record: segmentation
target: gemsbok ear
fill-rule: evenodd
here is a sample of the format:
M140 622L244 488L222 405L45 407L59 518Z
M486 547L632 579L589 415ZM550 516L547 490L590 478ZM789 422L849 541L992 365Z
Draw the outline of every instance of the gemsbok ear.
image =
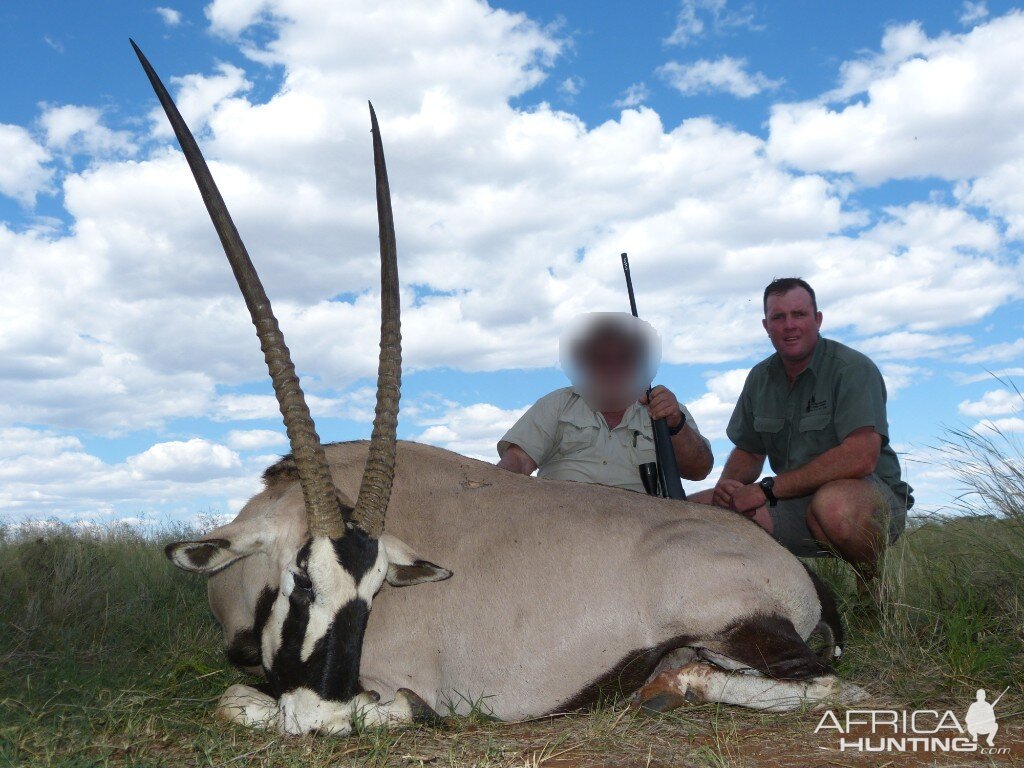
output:
M393 586L402 587L432 582L443 581L451 577L453 572L422 558L410 547L398 538L385 533L380 537L379 542L385 549L389 562L386 581Z
M258 540L245 542L233 541L222 538L210 538L200 540L175 542L165 546L165 554L174 565L188 572L210 575L259 550L262 546Z

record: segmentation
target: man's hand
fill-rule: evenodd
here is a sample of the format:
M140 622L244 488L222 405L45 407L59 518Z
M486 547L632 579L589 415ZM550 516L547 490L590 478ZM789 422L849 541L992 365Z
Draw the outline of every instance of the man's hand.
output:
M720 479L713 490L712 499L712 504L728 509L732 509L732 505L733 495L737 489L743 487L743 483L737 480L727 479Z
M767 498L762 488L756 484L743 485L733 491L732 498L731 509L748 517L753 517L757 510L767 503Z
M652 389L649 398L646 393L640 398L640 402L646 406L651 418L656 419L665 418L669 428L674 429L679 426L682 417L678 399L670 390L660 384Z

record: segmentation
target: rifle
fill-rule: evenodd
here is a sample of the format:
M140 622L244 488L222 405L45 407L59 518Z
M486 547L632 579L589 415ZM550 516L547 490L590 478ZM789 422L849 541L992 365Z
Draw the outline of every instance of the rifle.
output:
M655 446L657 483L659 494L653 494L653 483L647 484L654 479L644 474L644 467L640 470L649 494L685 501L686 495L681 484L680 476L666 419L652 419L652 428ZM631 277L628 255L622 252L621 257L632 315L638 319L638 312ZM650 397L651 388L649 386L646 394Z

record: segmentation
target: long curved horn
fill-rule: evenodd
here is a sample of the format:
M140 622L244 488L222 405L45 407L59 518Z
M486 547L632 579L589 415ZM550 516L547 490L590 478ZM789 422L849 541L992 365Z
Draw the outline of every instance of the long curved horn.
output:
M379 536L383 529L394 477L396 450L396 440L401 378L401 349L400 302L395 231L387 172L378 123L371 103L370 112L374 160L381 263L381 330L375 415L367 460L353 516L354 520L371 536Z
M333 484L326 459L288 350L267 296L215 182L193 136L163 84L138 46L130 41L168 118L193 174L244 298L260 341L289 438L304 497L309 531L314 536L342 537L346 531L343 511Z

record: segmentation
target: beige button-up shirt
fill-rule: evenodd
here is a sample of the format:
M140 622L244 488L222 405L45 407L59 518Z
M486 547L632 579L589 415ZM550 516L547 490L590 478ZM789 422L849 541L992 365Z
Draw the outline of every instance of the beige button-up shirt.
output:
M554 391L538 400L498 442L498 452L501 457L512 443L522 448L538 466L538 477L602 484L644 492L638 469L639 465L656 461L651 422L645 407L636 401L627 409L621 422L611 429L602 414L590 407L571 386ZM688 410L680 405L686 417L686 428L692 429L710 447L707 440L700 433Z

